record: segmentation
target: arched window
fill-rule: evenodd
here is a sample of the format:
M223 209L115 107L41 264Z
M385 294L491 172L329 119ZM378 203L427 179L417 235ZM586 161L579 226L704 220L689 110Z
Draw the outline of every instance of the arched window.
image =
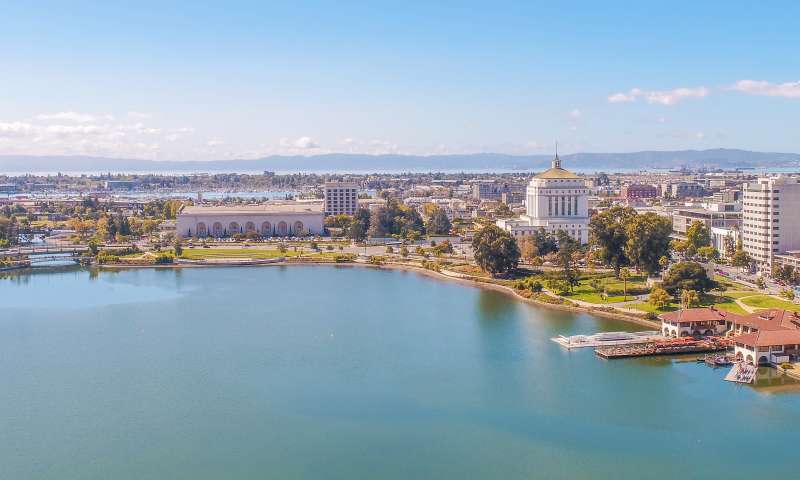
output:
M272 225L268 222L266 221L262 223L261 228L261 235L264 236L271 236L272 234Z
M208 233L206 224L203 222L199 222L196 226L196 235L199 237L203 237L207 236Z
M252 222L246 222L245 229L245 231L246 233L255 232L255 224Z
M304 226L302 222L300 221L296 221L293 226L293 231L294 235L299 236L303 235L304 231Z
M240 225L236 222L231 222L229 225L228 230L228 234L231 235L238 233L241 233L241 229Z
M284 236L288 234L288 226L286 222L283 221L279 222L279 223L277 227L277 234L281 236Z
M219 222L215 222L212 228L212 232L214 237L222 237L224 233L223 227L221 223Z

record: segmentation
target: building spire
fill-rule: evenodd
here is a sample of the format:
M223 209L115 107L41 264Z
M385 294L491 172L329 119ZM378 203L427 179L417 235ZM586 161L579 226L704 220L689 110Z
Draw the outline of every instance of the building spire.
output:
M558 155L558 143L556 140L555 145L555 156L551 163L552 168L561 168L561 163L560 159Z

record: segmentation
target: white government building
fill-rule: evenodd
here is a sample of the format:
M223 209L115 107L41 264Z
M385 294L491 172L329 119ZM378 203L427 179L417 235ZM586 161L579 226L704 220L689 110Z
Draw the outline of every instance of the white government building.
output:
M185 206L177 213L176 234L182 237L223 237L254 232L262 236L284 236L321 235L324 230L324 215L321 203L291 202L278 202L274 201L258 205L215 206Z
M557 153L552 162L551 168L535 176L527 186L525 199L526 213L515 219L501 219L496 222L497 226L509 232L516 238L531 234L543 228L548 233L554 234L559 230L563 230L582 244L588 243L588 189L582 178L562 168Z

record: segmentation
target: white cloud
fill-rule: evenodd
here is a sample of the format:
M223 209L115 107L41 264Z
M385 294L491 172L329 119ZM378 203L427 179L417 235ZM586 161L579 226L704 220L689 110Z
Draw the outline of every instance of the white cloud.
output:
M223 140L214 138L207 141L206 144L207 146L212 147L223 145L225 143Z
M320 147L313 139L307 136L299 137L294 143L294 147L302 149L312 149Z
M740 80L730 87L733 90L748 94L755 95L780 97L789 98L800 98L800 81L780 83L778 84L766 81L750 80Z
M573 110L569 112L569 117L573 119L580 119L582 116L582 112L578 109L573 109Z
M702 86L690 88L684 87L668 90L656 90L646 91L639 88L634 88L627 92L620 92L610 95L607 100L611 103L632 102L642 97L647 103L654 104L659 104L669 106L677 104L680 101L689 98L705 98L711 91L706 87Z
M128 117L134 119L144 120L152 118L152 114L148 113L134 111L130 111L126 113Z
M113 116L108 114L98 115L88 114L69 111L67 112L63 112L40 114L36 116L36 120L50 121L54 120L69 121L80 123L84 123L102 121L108 121L113 120Z

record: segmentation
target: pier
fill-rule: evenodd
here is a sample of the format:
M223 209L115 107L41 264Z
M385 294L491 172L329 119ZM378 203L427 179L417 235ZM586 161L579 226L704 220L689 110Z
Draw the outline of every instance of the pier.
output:
M728 342L713 337L699 340L690 338L678 339L666 339L636 344L597 347L594 352L602 358L612 359L650 356L684 354L709 353L724 351L728 348Z

